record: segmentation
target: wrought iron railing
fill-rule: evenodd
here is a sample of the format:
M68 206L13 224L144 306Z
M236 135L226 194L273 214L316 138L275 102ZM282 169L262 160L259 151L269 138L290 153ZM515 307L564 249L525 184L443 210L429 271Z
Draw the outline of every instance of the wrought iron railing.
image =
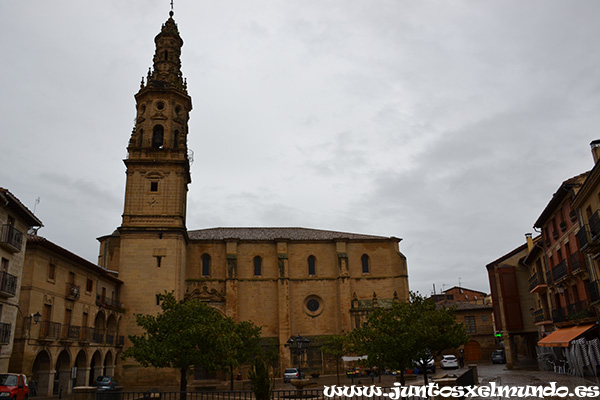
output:
M552 270L552 274L554 279L554 283L559 281L563 278L567 276L568 272L568 269L566 259L564 259L558 263Z
M6 296L11 296L9 297L15 296L18 287L17 283L18 279L16 276L12 275L5 271L0 271L0 292Z
M9 323L0 323L0 344L7 344L10 342L11 330L11 324Z
M536 323L549 320L550 319L544 311L543 309L538 309L533 312L534 319Z
M572 273L578 273L584 271L585 271L585 263L581 253L577 251L569 256L569 265L570 263Z
M122 311L123 307L122 303L118 301L98 294L96 297L96 305L100 307L117 311Z
M591 238L593 239L600 234L600 218L597 209L597 211L592 214L588 221Z
M68 325L63 325L62 334L61 339L72 340L79 340L81 336L81 328L80 326Z
M579 230L576 235L577 240L578 240L580 250L581 249L585 249L588 244L589 241L588 236L588 225L583 225Z
M599 282L597 281L591 281L593 282L589 282L588 287L589 294L590 296L590 300L591 302L595 302L600 300L600 291Z
M41 321L40 323L39 338L42 339L49 339L49 340L53 339L55 340L59 338L61 334L61 324L59 323L48 321Z
M8 245L12 249L10 250L19 251L22 249L23 239L23 233L14 227L14 225L8 224L4 224L0 233L0 243Z

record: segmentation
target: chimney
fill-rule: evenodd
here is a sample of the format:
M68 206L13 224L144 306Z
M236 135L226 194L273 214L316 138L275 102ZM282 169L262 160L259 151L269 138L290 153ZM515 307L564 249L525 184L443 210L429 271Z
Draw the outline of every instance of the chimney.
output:
M600 139L598 139L591 142L590 145L593 157L594 163L595 164L599 161L600 157Z
M532 233L527 233L525 234L528 251L531 251L533 247L534 243L532 237Z

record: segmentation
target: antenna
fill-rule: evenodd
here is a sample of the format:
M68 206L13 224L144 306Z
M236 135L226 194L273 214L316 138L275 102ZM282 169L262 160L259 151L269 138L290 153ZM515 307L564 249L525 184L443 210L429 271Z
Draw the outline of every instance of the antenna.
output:
M40 197L37 197L35 200L33 213L35 214L36 208L38 203L39 205L40 201Z

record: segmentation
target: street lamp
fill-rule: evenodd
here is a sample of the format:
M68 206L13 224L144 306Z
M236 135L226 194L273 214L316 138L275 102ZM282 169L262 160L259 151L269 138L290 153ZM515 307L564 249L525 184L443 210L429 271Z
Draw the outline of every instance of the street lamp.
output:
M301 355L307 352L308 345L310 341L306 338L301 337L299 333L295 338L290 336L290 338L285 346L289 347L291 354L295 354L297 356L298 364L298 368L300 368L300 359Z

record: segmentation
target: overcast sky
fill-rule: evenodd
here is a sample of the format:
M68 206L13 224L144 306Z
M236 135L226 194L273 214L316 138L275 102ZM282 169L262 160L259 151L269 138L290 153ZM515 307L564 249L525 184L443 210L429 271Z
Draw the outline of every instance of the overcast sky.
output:
M175 0L175 19L183 39L182 68L194 106L190 121L189 147L194 151L187 220L188 229L228 226L282 226L311 228L401 237L400 250L407 256L410 288L424 294L457 285L490 292L485 265L519 246L562 181L592 168L589 143L600 136L600 1L568 1L280 0L226 1ZM124 197L126 148L135 119L134 95L152 63L155 36L169 16L169 0L38 1L1 1L0 41L2 50L0 104L0 185L10 190L45 223L39 234L95 263L99 246L95 238L112 232L120 224Z

